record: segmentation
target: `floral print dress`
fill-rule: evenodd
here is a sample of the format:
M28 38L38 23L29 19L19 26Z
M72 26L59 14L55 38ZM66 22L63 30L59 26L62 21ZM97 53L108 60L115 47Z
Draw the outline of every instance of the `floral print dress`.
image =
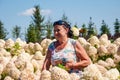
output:
M76 53L74 46L76 41L73 39L69 38L67 44L66 45L62 50L56 51L54 44L54 42L50 44L48 49L51 51L52 51L51 54L51 64L54 66L58 65L56 63L56 61L57 61L62 64L64 64L66 62L73 61L75 64L77 62L77 58ZM70 73L74 72L79 73L80 70L75 70L71 69L70 72Z

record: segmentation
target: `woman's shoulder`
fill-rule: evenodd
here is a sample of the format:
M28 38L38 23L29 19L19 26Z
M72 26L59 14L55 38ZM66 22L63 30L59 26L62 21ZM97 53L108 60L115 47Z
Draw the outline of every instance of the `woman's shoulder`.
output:
M48 48L49 50L53 50L55 48L54 45L55 41L51 42Z
M71 38L69 38L69 41L73 44L77 43L76 42L76 40Z

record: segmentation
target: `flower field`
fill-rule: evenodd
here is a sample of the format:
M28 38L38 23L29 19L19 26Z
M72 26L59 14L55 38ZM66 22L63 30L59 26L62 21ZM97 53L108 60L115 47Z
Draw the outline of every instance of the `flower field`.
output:
M79 76L75 74L74 73L70 74L66 71L65 70L58 67L51 67L49 71L45 70L41 72L42 65L45 58L46 52L48 47L51 42L55 41L55 39L53 40L49 39L45 39L40 43L31 43L33 42L27 43L19 38L14 41L12 39L4 40L0 39L0 80L40 80L40 76L41 78L41 80L120 80L120 37L115 40L111 42L106 34L103 34L100 38L93 36L87 40L82 37L80 37L77 39L84 48L91 59L92 64L83 69L82 76Z

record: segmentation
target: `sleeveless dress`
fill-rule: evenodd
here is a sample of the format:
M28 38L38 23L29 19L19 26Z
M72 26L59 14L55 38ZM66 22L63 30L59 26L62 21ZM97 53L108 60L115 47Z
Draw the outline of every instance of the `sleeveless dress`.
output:
M74 46L76 42L74 39L68 38L68 41L64 48L62 50L56 51L54 43L56 42L52 42L49 46L48 48L51 52L51 64L54 66L58 65L54 62L56 61L61 61L64 65L64 62L71 61L73 61L75 64L77 62L77 58L76 53ZM75 69L74 70L72 69L71 68L70 73L77 73L81 74L81 70Z

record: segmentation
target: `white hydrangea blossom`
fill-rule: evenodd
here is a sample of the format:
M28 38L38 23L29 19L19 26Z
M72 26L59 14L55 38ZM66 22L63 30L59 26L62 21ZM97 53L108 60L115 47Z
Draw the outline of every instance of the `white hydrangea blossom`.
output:
M44 57L40 51L36 51L33 57L33 59L40 60L44 58Z
M9 74L8 72L9 76L13 78L14 79L18 79L20 75L21 72L15 67L12 67L9 72Z
M11 61L6 65L6 67L4 69L3 73L7 74L12 70L10 69L16 68L14 63Z
M71 27L72 32L73 30L73 35L75 36L79 36L79 29L75 27Z
M36 71L35 71L34 75L35 73L35 80L40 80L41 72L42 71L38 70Z
M2 39L0 39L0 48L4 48L5 44L5 41Z
M29 44L26 44L24 47L25 52L30 53L31 53L29 48L28 47Z
M116 64L120 62L120 56L116 54L114 56L114 61Z
M40 80L51 80L51 73L47 70L43 70L41 73L41 75Z
M25 71L26 69L28 73L28 70L30 72L34 72L34 68L31 62L29 60L27 63L26 61L26 65L24 69Z
M75 73L72 73L70 74L71 80L80 80L80 76Z
M109 54L116 54L117 52L117 48L116 44L112 44L112 43L108 45L107 48Z
M98 49L99 46L99 42L100 44L99 38L98 40L97 36L93 36L87 40L92 46L97 46Z
M34 46L35 51L41 51L42 53L43 49L42 47L39 43L35 43Z
M116 66L113 59L111 58L107 58L106 61L110 67L115 67Z
M18 80L35 80L35 74L31 72L30 72L27 70L23 70L23 72L22 70Z
M14 45L14 41L11 39L9 39L5 41L5 48L7 49L11 49Z
M51 39L46 39L48 38L45 39L41 41L41 45L43 48L47 48L52 41Z
M88 42L87 42L84 47L86 51L88 51L90 46L93 46Z
M40 67L38 67L43 65L38 64L37 60L33 59L32 58L31 62L33 66L34 70L35 71L40 69Z
M113 43L117 45L118 46L120 46L120 37L116 39Z
M90 46L88 50L87 51L88 55L91 56L95 56L97 54L97 50L94 46Z
M6 66L8 63L10 59L9 57L0 57L0 75L3 73L6 68Z
M108 77L109 79L110 80L118 80L118 76L120 75L119 71L115 68L108 70L107 72L103 74L104 77Z
M48 47L52 41L51 39L47 39L47 38L43 40L42 39L41 43L40 43L43 49L43 52L42 52L44 56L46 54Z
M12 77L8 76L7 76L3 79L6 80L14 80Z
M65 70L55 66L56 67L51 68L51 76L52 80L71 80L70 77L69 73ZM64 74L63 75L63 73L64 73Z
M25 68L26 64L26 62L30 61L31 58L29 54L27 53L22 53L20 54L19 54L17 58L14 62L16 67L20 69L21 70L23 70Z
M105 67L104 67L100 65L98 65L97 63L95 64L101 73L102 74L108 71L107 70Z
M30 52L28 53L33 54L35 53L34 45L35 44L31 42L28 44L28 48Z
M110 44L110 40L109 42L107 34L103 34L99 39L100 43L100 45L108 46Z
M15 42L15 43L19 43L20 47L23 48L24 48L24 47L26 44L27 43L19 38L17 38Z
M2 64L0 64L0 76L2 73L4 68Z
M108 51L106 47L102 45L99 45L101 46L97 49L99 56L101 56L108 55Z
M117 49L117 55L120 55L120 45Z
M78 40L79 43L83 46L87 44L87 42L83 37L79 37Z
M39 70L42 70L42 66L44 62L44 59L40 60L36 60L39 65Z
M106 62L102 60L99 60L97 63L97 64L102 66L106 68L109 68L109 64Z
M11 53L6 51L4 48L0 48L0 57L4 56L5 57L11 57Z
M90 64L90 65L85 68L84 67L83 76L85 77L82 77L86 80L104 80L101 73L95 64Z
M8 63L7 63L5 67L4 65L4 69L3 73L8 74L9 73L11 69L15 67L14 61L16 60L17 56L12 57L10 60L7 56Z

